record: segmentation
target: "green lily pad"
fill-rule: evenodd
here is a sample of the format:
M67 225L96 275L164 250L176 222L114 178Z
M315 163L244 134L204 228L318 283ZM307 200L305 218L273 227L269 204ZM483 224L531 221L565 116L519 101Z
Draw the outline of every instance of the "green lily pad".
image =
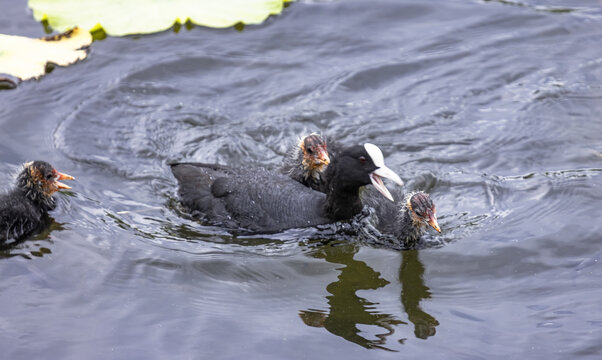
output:
M25 37L0 34L0 74L9 74L22 80L26 80L39 77L45 74L46 68L49 63L61 66L67 66L79 60L83 60L87 55L87 50L81 49L91 44L92 40L91 34L87 31L77 28L75 28L64 33L39 39ZM3 78L7 81L11 79Z
M122 36L132 34L142 34L158 32L168 29L176 23L184 23L188 21L198 25L219 28L229 27L238 23L251 24L259 24L271 15L279 14L283 8L283 0L101 0L29 0L29 6L33 11L34 17L39 21L47 20L49 25L55 30L62 31L77 26L92 32L101 28L110 36Z

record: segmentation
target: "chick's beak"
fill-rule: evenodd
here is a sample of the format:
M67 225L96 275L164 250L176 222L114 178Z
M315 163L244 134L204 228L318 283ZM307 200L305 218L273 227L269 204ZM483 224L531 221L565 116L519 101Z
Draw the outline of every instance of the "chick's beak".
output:
M330 159L327 150L323 147L319 147L317 150L317 154L315 158L315 161L316 165L329 165L330 161Z
M57 179L60 180L73 180L76 179L72 176L67 174L61 173L57 171L57 175L58 175Z
M403 185L403 181L402 181L397 174L387 167L383 165L375 170L370 174L370 179L374 187L384 196L391 201L395 201L389 191L385 186L381 178L387 178L393 181L399 185Z
M58 181L59 180L74 180L74 177L70 175L62 173L61 173L57 171L56 173L57 173L56 181L55 182L59 190L60 189L71 189L71 187Z
M441 230L439 226L437 221L436 214L431 212L429 212L429 215L428 224L440 233L441 233Z

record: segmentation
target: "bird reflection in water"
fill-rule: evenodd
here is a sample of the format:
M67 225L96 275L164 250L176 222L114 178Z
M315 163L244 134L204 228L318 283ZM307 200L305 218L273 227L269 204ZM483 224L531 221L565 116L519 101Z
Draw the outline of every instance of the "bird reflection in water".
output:
M360 290L375 290L385 286L390 283L383 278L363 261L358 261L353 258L358 249L355 245L347 244L339 246L327 246L312 255L317 258L322 258L331 263L341 264L346 266L339 268L341 272L337 280L327 286L327 290L331 295L327 296L331 312L326 312L312 309L301 311L300 316L306 325L317 327L323 327L330 332L347 340L355 343L366 348L378 348L392 350L384 347L388 336L394 333L393 326L404 323L389 314L383 314L368 310L377 305L355 294ZM373 325L383 328L386 332L376 335L377 340L370 340L361 336L357 325Z
M401 302L408 316L409 321L414 324L414 333L417 338L425 339L436 334L436 327L440 324L435 318L421 309L420 304L421 300L430 298L431 294L428 287L424 283L423 278L424 270L424 266L419 259L419 250L407 250L402 252L402 261L399 273L399 280L401 284Z
M48 245L53 243L51 233L54 231L60 231L65 230L64 224L56 222L51 216L47 216L43 219L41 227L36 235L29 237L6 243L0 244L0 259L5 258L10 258L18 256L31 260L34 257L43 257L44 255L51 254L52 252Z
M374 310L378 304L371 302L364 298L357 296L356 292L362 290L375 290L385 287L389 282L364 262L355 260L354 256L359 248L351 243L346 245L326 246L311 255L317 258L321 258L331 263L346 265L337 270L341 271L338 280L328 285L326 289L331 295L327 296L329 307L329 311L310 309L300 311L299 316L306 325L314 327L323 327L331 333L366 348L377 348L389 351L397 351L385 346L389 337L395 333L395 326L407 323L397 318L392 314L380 313ZM401 302L408 315L408 319L414 324L414 332L417 338L425 339L434 335L438 321L420 308L420 300L430 298L429 288L424 285L422 278L424 267L418 258L418 250L401 252L403 261L400 270L399 279L401 283ZM377 326L385 331L375 335L376 339L368 339L362 336L357 325ZM400 339L399 343L403 343L406 339Z

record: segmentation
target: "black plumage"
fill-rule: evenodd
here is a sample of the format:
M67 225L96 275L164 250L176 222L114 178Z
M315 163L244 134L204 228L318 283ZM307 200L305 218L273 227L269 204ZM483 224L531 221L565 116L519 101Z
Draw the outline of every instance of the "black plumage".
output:
M220 165L196 163L175 163L171 165L173 173L179 183L179 194L183 205L193 213L216 225L237 229L266 232L276 232L286 229L313 226L351 218L362 209L358 194L360 187L374 182L385 196L390 195L382 183L381 177L388 177L399 183L401 179L385 166L380 150L375 145L365 144L344 149L333 163L329 165L326 175L330 180L325 194L311 189L281 174L262 169L240 169Z
M360 199L361 203L371 208L377 230L382 234L392 236L409 246L416 243L429 225L440 232L436 217L435 206L431 199L429 194L422 192L413 192L404 195L401 191L396 191L395 202L387 201L381 197L373 187L367 187L360 192ZM316 134L312 134L311 143L320 146L328 152L330 158L334 161L341 150L341 145L331 139L327 140ZM291 157L289 166L299 169L305 169L304 164L311 161L310 153L299 151L296 157ZM323 175L328 171L323 169L320 177L313 183L308 183L301 181L295 176L290 177L316 190L325 192L328 176Z
M52 194L61 189L71 189L66 185L61 183L57 180L70 180L74 177L56 171L51 165L43 161L36 161L25 164L17 179L15 188L7 193L0 196L0 243L11 239L19 240L43 229L48 223L48 212L56 208L56 202Z

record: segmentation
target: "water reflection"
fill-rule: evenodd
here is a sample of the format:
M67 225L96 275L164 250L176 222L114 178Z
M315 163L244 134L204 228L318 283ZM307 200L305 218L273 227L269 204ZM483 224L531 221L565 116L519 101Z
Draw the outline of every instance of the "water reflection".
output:
M301 310L299 314L305 324L314 327L322 327L331 333L366 348L378 348L390 351L397 351L385 346L389 337L395 333L395 326L401 324L408 324L392 314L382 313L375 311L377 304L357 295L358 290L375 290L385 287L389 282L363 261L353 259L360 247L350 244L336 246L327 246L312 254L316 258L324 259L329 262L342 265L337 281L329 284L326 289L331 295L327 296L329 311L314 309ZM401 303L408 315L408 319L414 324L414 333L417 338L425 339L436 334L435 327L440 324L434 317L423 311L420 307L420 301L431 297L429 289L423 282L424 267L419 259L417 250L402 252L402 262L399 272L399 280L401 284ZM357 325L377 326L385 331L374 335L378 339L368 339L362 336ZM406 339L400 339L399 343L403 343Z
M436 327L440 324L435 318L421 309L420 302L424 299L429 299L431 296L430 290L423 282L424 266L419 259L419 250L408 250L402 252L402 262L399 273L399 280L401 284L401 302L408 316L409 321L414 324L414 333L417 338L425 339L436 334Z
M331 295L327 296L330 311L328 312L312 309L301 311L300 316L306 325L317 327L323 327L333 334L355 343L366 348L379 348L387 350L392 350L383 346L386 342L388 336L394 333L393 325L404 323L390 314L382 314L371 310L376 304L356 295L357 290L375 290L385 286L390 283L383 278L363 261L353 259L358 250L357 246L349 244L340 246L327 246L312 255L317 258L321 258L331 263L346 265L338 270L342 271L336 281L328 285L326 289ZM369 340L360 335L360 331L356 325L374 325L382 328L386 331L380 334L376 334L377 340Z
M43 257L44 255L51 254L52 252L48 245L52 245L51 233L56 230L64 230L64 224L56 222L53 217L47 216L44 220L42 227L37 234L12 242L0 244L0 259L18 256L28 259L32 259L34 257Z

